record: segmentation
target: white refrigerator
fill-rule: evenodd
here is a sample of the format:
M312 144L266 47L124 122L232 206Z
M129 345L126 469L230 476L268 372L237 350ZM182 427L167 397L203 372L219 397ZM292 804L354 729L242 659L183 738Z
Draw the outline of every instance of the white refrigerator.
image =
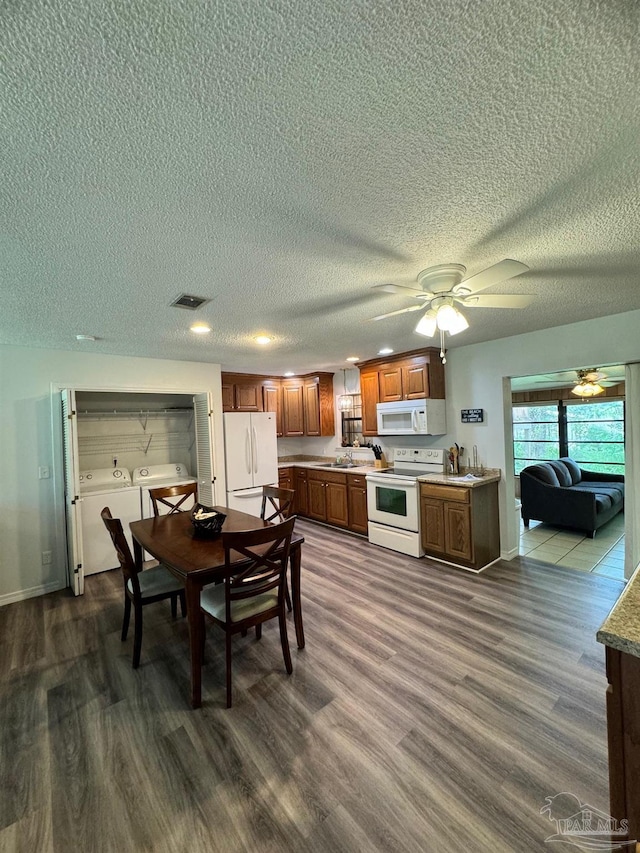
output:
M231 412L223 414L224 424L225 454L227 497L227 506L255 516L260 516L262 497L262 486L267 485L278 485L278 467L276 425L276 414L271 412L257 413L239 413Z

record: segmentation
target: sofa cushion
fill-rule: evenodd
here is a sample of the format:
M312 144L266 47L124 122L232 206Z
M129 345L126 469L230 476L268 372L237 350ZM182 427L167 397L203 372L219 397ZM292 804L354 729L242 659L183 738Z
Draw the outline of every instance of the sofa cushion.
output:
M524 471L544 483L549 485L556 486L560 485L558 478L554 469L549 463L542 463L531 466L528 466Z
M572 475L566 464L560 460L555 460L548 463L554 470L557 476L560 486L567 487L573 485Z
M569 457L563 457L558 460L565 465L569 472L571 476L572 484L575 485L581 482L582 476L581 469L575 461Z
M624 495L624 487L622 483L596 482L588 482L583 480L578 486L574 487L578 490L583 490L590 491L596 494L604 494L609 496L614 504L622 502Z

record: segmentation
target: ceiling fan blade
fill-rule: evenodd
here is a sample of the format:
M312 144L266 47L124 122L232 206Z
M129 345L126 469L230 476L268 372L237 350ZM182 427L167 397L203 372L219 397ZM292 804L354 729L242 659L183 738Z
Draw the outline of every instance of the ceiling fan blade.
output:
M505 259L462 281L460 284L453 288L455 292L459 287L461 292L475 293L514 277L523 273L530 269L524 264L512 259Z
M382 320L387 318L405 313L423 309L425 305L421 304L417 304L406 308L401 309L385 314L373 317L371 320L374 321Z
M509 295L505 294L501 295L471 295L466 299L460 300L464 308L502 308L517 309L527 307L535 298L531 295Z
M374 285L372 289L392 293L408 293L417 298L425 299L429 299L433 298L434 294L422 290L422 289L410 287L402 285L392 284L383 284L381 285Z

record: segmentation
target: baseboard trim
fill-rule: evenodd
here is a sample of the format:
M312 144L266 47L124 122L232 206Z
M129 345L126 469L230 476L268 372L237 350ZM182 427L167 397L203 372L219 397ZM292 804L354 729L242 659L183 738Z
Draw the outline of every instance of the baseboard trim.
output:
M9 604L57 591L66 588L67 584L63 581L54 581L45 584L11 593L0 595L0 607Z
M510 561L516 558L519 554L519 545L518 547L511 549L508 551L501 551L501 559L505 561Z

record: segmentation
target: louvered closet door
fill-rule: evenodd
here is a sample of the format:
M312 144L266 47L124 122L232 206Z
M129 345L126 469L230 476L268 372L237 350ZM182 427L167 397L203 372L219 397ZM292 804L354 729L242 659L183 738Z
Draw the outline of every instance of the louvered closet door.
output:
M84 585L81 504L79 482L79 469L77 431L77 420L75 394L74 389L64 389L61 393L65 504L67 543L67 563L69 585L76 596L84 593Z
M196 455L198 490L198 499L200 503L209 506L216 505L214 466L212 411L211 398L209 392L194 395L194 404L196 439Z

